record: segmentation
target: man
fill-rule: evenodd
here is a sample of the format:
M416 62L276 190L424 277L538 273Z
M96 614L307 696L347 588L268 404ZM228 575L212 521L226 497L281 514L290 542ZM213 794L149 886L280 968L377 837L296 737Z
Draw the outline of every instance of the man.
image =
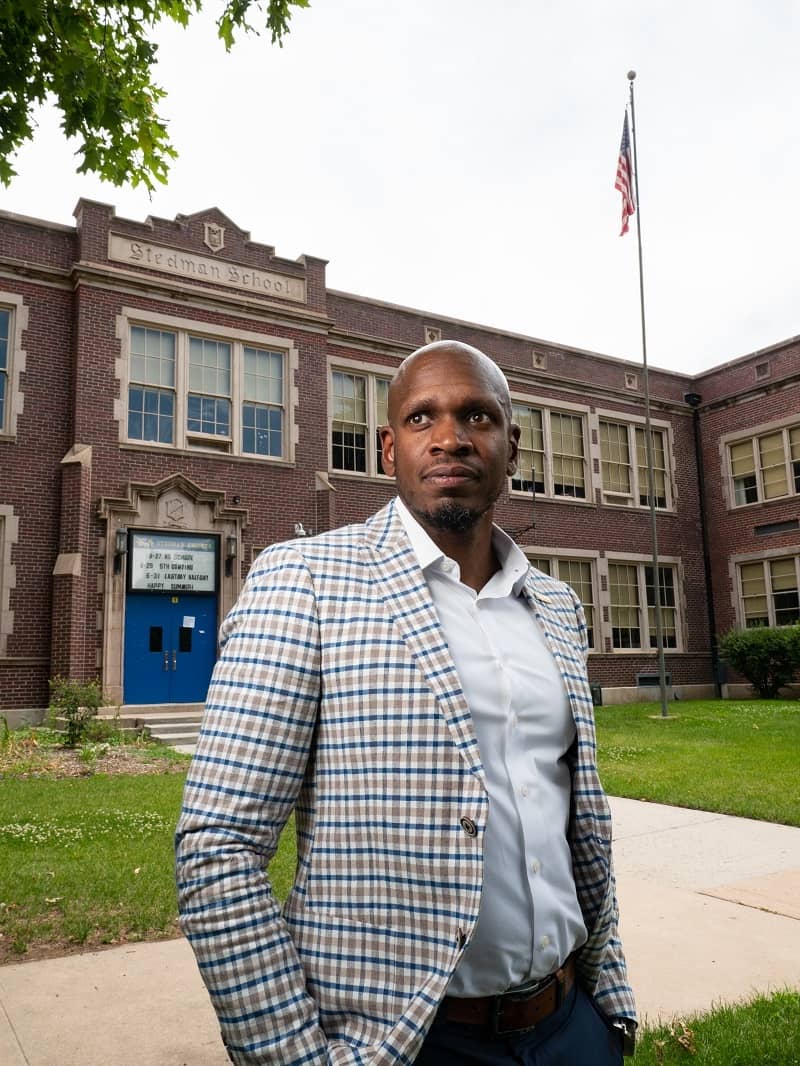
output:
M423 1066L514 1063L528 1066L603 1066L622 1061L623 1038L636 1021L619 940L607 804L597 777L592 707L584 663L586 643L582 610L570 588L531 569L519 549L492 522L494 505L516 465L518 437L505 378L490 358L464 345L444 341L418 350L401 365L389 391L389 425L381 430L384 471L396 478L399 498L363 524L267 549L256 561L238 603L222 628L222 653L210 688L204 725L187 784L177 838L182 925L193 945L233 1062L241 1064L372 1066L417 1062ZM298 863L294 885L281 911L264 871L292 809L296 816Z

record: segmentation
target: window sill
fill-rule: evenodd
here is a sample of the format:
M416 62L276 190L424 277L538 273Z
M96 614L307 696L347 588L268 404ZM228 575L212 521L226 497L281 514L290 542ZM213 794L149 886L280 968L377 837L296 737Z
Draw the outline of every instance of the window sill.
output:
M389 475L373 474L355 471L344 471L328 468L328 476L331 478L342 479L346 481L362 482L367 481L379 484L394 484L395 479Z
M166 456L192 457L207 460L255 463L260 465L265 463L276 466L295 467L295 460L278 457L231 453L205 448L180 448L156 443L123 441L119 443L120 450L162 454Z
M524 491L511 489L509 492L509 500L526 501L530 503L533 499L536 503L540 502L562 504L567 504L585 507L596 508L597 504L592 499L566 496L552 496L541 493L534 494Z

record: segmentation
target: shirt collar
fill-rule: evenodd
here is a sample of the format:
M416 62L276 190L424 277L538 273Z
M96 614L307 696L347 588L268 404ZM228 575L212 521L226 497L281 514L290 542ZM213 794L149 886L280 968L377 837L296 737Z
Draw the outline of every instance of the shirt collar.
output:
M492 544L502 568L488 582L486 588L490 585L498 595L520 594L529 570L529 562L519 546L497 525L493 525ZM436 544L412 514L401 499L397 497L396 508L410 541L418 562L424 573L432 569L440 570L441 563L447 560L457 566Z

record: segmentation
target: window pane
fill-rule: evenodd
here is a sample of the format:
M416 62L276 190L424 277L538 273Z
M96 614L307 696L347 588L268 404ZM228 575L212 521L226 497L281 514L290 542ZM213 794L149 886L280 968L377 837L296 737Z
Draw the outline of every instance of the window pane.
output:
M348 426L342 423L335 423L332 434L332 462L335 469L366 472L366 434L363 429L352 425Z
M247 347L244 347L244 399L264 403L282 406L284 401L283 370L283 357L281 353Z
M259 405L245 403L242 408L242 446L244 453L278 457L282 456L283 422L283 413L280 409Z
M546 574L551 575L551 561L549 558L541 557L529 557L529 560L532 566Z
M229 401L189 393L187 408L187 428L189 432L210 434L221 436L230 436L230 405Z
M600 421L601 471L604 491L630 496L631 486L630 458L627 426L619 424Z
M541 493L545 492L544 471L544 438L541 411L517 404L512 406L512 420L520 426L520 439L516 474L512 478L511 485L514 490Z
M792 472L794 488L794 493L800 493L800 427L796 427L789 430L790 450L790 463Z
M380 474L384 474L382 459L382 451L380 435L378 429L388 423L388 393L390 380L383 378L375 378L375 387L376 420L375 425L376 447L376 471Z
M674 570L670 567L659 567L659 581L663 644L665 648L677 648L676 607L674 577ZM655 593L653 582L653 566L645 566L645 583L648 608L649 637L650 647L658 648L656 628Z
M5 425L6 393L7 395L7 375L5 371L0 372L0 429Z
M176 337L173 333L133 325L131 329L131 352L130 381L142 384L172 388L175 383L175 359Z
M553 494L585 499L584 451L582 425L582 420L575 416L551 413L550 422L553 453Z
M363 472L367 471L366 448L368 428L367 424L366 381L365 377L334 370L332 377L332 398L333 404L332 439L332 464L335 469Z
M734 484L734 499L737 506L758 501L758 491L752 440L746 440L730 446L729 451Z
M760 465L761 465L765 500L787 495L789 490L786 467L786 459L783 433L779 432L759 438L758 444Z
M609 568L609 585L610 611L612 626L612 643L615 648L641 648L638 580L636 567L632 565L610 563Z
M10 328L10 312L4 309L0 309L0 371L8 371L8 351Z
M173 443L174 397L171 392L131 386L129 390L128 421L128 439L150 441L167 444Z
M776 625L790 625L800 620L800 602L798 598L797 566L794 558L773 560L769 565Z
M745 622L746 627L769 624L765 577L763 564L758 562L739 566Z
M651 445L653 468L653 483L655 491L655 506L662 508L667 507L666 488L666 461L665 457L664 432L657 430L651 430ZM649 506L649 487L646 438L646 431L642 428L636 427L635 432L636 442L639 501L642 506Z
M366 377L335 371L333 375L333 413L334 421L354 422L364 426L367 424Z
M205 338L189 337L189 386L191 390L219 396L230 396L231 347L228 343Z
M593 635L593 589L591 577L591 564L587 562L563 559L558 561L558 575L560 579L570 585L582 603L587 622L589 646L594 646Z

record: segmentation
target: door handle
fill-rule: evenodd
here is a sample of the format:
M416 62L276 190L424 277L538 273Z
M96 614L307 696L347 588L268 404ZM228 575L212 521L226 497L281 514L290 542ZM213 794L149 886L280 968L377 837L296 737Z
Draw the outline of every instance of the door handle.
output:
M166 671L169 669L169 652L164 650L163 655L163 670Z
M171 664L171 668L174 672L177 668L177 653L174 648L171 653L172 659Z

